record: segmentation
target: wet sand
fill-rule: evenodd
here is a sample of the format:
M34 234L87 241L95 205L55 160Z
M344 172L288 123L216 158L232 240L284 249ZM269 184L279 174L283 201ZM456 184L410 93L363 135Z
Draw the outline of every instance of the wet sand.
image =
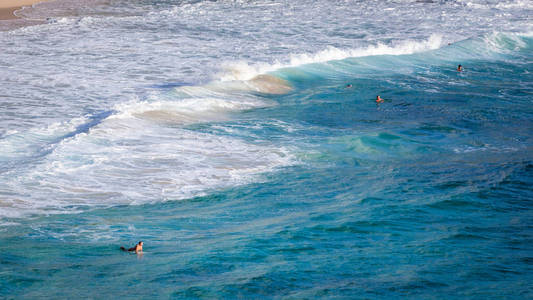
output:
M48 0L3 0L1 1L0 2L0 20L17 19L17 18L14 13L17 10L23 7L24 6L30 6L36 3L47 1Z

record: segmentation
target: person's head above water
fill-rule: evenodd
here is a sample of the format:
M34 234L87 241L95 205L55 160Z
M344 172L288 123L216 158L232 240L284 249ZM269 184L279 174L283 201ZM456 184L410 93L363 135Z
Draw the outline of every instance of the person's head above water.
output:
M457 68L457 71L462 71L463 69L462 65L460 63Z

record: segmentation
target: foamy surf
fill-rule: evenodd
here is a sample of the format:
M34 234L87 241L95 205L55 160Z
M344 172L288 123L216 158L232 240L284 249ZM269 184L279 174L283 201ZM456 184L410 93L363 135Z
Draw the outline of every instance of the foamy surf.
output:
M209 192L237 186L261 180L262 174L293 164L292 150L267 143L251 144L235 138L188 130L182 126L206 122L227 122L238 112L270 106L275 104L252 93L279 90L283 82L270 76L259 76L253 83L235 82L225 83L215 82L202 86L185 86L152 93L144 100L137 99L116 105L106 114L81 118L26 132L14 133L1 139L3 146L0 158L14 160L13 155L20 157L38 155L34 162L25 168L14 169L1 175L20 177L15 181L3 180L0 191L4 196L0 200L0 218L12 218L40 214L65 213L77 212L96 207L103 207L125 204L135 205L160 201L185 199L204 195ZM37 154L33 148L42 149ZM117 191L116 186L124 187Z
M264 63L253 64L246 62L228 62L222 67L226 70L220 77L222 81L242 80L245 81L249 80L253 82L259 75L266 74L285 68L291 68L309 64L322 63L349 58L353 58L369 56L390 55L403 55L410 54L437 49L443 45L442 36L433 34L427 40L419 41L413 41L409 40L400 42L395 45L388 45L380 43L362 48L352 49L340 49L331 47L313 54L306 53L290 55L287 62L279 61L270 64Z
M172 127L161 127L150 120L144 121L134 118L116 118L110 117L89 131L64 140L38 164L28 170L18 170L17 175L20 179L16 181L3 181L0 191L24 191L23 195L5 193L1 200L0 218L25 216L38 213L77 212L80 207L103 207L121 204L140 204L158 201L185 199L203 195L207 192L240 185L259 180L261 174L293 163L290 149L250 144L234 138L218 136ZM123 188L117 190L117 185Z
M208 84L197 86L185 86L177 88L175 90L177 94L183 97L235 97L242 98L243 95L237 93L245 93L247 97L254 97L249 93L254 93L268 95L280 95L288 93L293 90L291 84L287 81L271 74L258 74L249 79L243 80L238 79L232 80L217 79L208 83ZM256 99L256 101L262 102L263 100Z
M79 117L67 122L56 122L43 128L38 128L36 127L24 132L16 131L9 132L0 138L0 161L5 161L19 159L23 158L30 159L34 156L39 155L63 139L63 137L73 134L80 128L90 120L86 117Z
M126 103L115 106L116 114L110 117L111 119L120 118L131 118L148 119L157 122L179 124L183 125L204 122L222 121L229 119L229 114L256 108L266 107L273 104L262 101L249 98L242 98L225 99L212 97L208 98L186 98L176 99L172 101L166 100L131 102Z

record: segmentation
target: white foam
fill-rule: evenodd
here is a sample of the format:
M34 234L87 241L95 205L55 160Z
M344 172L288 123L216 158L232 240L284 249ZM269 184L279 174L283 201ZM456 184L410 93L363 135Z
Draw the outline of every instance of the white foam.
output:
M226 63L224 67L226 71L221 76L221 80L225 81L234 80L250 80L259 75L275 71L279 69L299 66L307 64L318 63L322 63L335 60L340 60L348 58L369 56L386 55L404 55L436 49L442 46L442 36L435 34L423 41L406 41L393 45L388 45L381 43L358 49L340 49L333 47L329 47L326 49L313 54L297 54L291 55L288 62L275 62L271 64L251 64L243 61Z
M526 0L510 0L497 1L497 4L490 1L463 0L456 1L465 5L472 8L479 9L491 9L495 8L500 9L533 9L533 2Z
M211 97L207 98L199 98L195 97L178 99L171 101L160 100L152 101L134 101L122 104L116 105L115 110L119 112L109 118L129 118L133 117L150 120L157 122L180 124L189 124L201 122L216 121L226 120L228 113L269 106L273 105L257 98L233 96L234 98L227 99ZM202 88L186 87L179 90L182 92L186 92L190 94L200 94L191 92L194 90L203 90ZM227 97L232 97L228 94Z
M487 144L486 145L480 146L469 146L467 145L453 148L454 153L462 153L483 152L505 153L506 153L519 151L520 149L515 147L505 146L501 147Z
M75 131L77 127L87 122L88 121L87 117L81 117L63 122L55 122L43 128L32 128L25 132L23 132L12 130L6 133L0 140L0 160L8 160L35 155L44 148L49 147L54 141L62 136L66 135Z
M25 176L19 183L31 197L21 203L14 201L11 206L17 207L19 213L44 209L56 208L61 211L65 207L75 205L87 205L91 206L125 204L137 204L165 200L176 200L205 195L206 191L240 185L259 180L260 174L291 163L292 158L289 149L248 144L237 139L198 133L180 129L168 130L145 123L138 126L138 130L116 130L111 128L126 128L135 129L130 120L108 120L102 128L95 128L90 135L81 135L63 143L37 168ZM102 140L110 146L102 145Z
M91 207L105 207L120 204L130 204L134 205L159 201L184 199L204 195L208 192L258 181L263 173L273 171L278 168L295 164L291 149L276 146L264 141L260 145L247 143L239 139L187 130L177 126L168 126L169 120L179 124L207 119L214 120L222 112L235 111L256 107L260 102L254 99L225 100L214 98L186 98L173 101L135 102L117 106L118 113L103 120L90 130L60 141L43 160L30 170L17 170L19 180L1 180L0 193L6 192L0 202L3 207L0 211L0 218L25 216L36 213L42 214L78 212L80 206ZM13 191L24 191L22 196L18 193L8 196Z
M507 53L511 52L527 47L526 42L521 37L527 37L529 33L519 33L521 34L506 32L508 33L497 32L493 32L493 33L486 35L483 40L487 47L483 47L491 50L491 51Z

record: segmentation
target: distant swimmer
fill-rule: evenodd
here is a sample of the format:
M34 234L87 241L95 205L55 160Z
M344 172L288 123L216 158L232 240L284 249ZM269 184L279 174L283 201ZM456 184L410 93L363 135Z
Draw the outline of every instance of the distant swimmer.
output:
M376 103L380 103L384 102L384 98L383 100L378 94L376 98Z
M143 243L144 242L140 241L135 246L128 249L124 248L125 247L120 247L121 250L126 251L134 251L135 253L139 253L143 251Z
M460 72L464 70L462 66L462 65L459 64L457 68L457 72L458 71Z
M344 87L347 88L351 88L354 86L352 84L348 84Z

